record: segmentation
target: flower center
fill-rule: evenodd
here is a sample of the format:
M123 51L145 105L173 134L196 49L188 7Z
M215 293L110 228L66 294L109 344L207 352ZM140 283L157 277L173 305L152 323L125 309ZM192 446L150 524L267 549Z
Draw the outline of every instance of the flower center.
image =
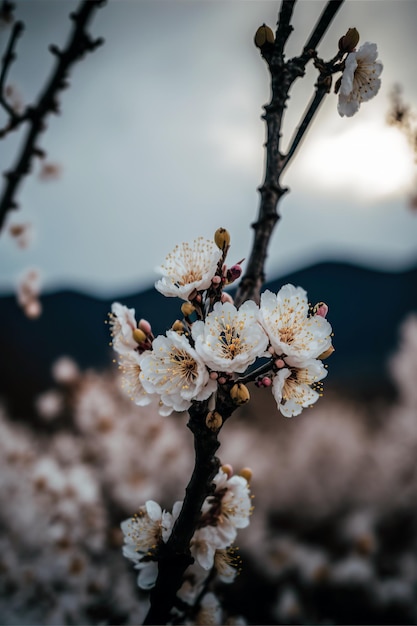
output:
M173 348L171 354L170 362L172 363L171 371L173 376L177 376L184 380L188 384L193 382L198 375L197 366L197 362L184 350Z

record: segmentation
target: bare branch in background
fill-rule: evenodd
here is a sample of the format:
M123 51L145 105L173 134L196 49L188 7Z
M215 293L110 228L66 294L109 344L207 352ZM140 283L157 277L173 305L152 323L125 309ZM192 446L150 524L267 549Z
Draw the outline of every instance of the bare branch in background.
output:
M51 45L49 49L56 58L55 66L36 104L26 107L22 113L18 113L10 104L7 99L5 82L11 65L15 57L15 49L17 40L23 30L23 24L19 21L13 26L7 48L2 60L2 64L0 76L0 104L5 110L9 117L8 122L1 132L3 137L8 133L24 124L28 126L20 151L15 163L10 170L4 173L5 180L0 197L0 230L3 226L8 211L17 208L16 195L24 177L30 172L34 157L44 158L45 152L38 145L39 136L46 128L46 119L49 113L59 114L59 103L58 96L61 91L68 87L68 78L71 67L88 53L93 51L104 42L102 38L94 39L86 30L96 10L104 4L104 0L85 0L79 4L78 10L70 15L73 22L73 28L66 46L62 51L55 45Z

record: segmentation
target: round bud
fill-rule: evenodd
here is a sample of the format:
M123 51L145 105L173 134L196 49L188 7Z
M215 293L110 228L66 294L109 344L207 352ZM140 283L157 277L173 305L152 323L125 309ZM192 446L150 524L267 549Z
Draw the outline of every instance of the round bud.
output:
M221 470L227 475L229 479L233 474L233 468L230 464L226 464L221 466Z
M275 39L274 33L273 33L272 29L265 24L264 24L258 28L255 34L254 40L255 46L261 49L266 46L274 43Z
M192 303L188 302L184 302L181 307L181 311L185 317L189 317L195 310L195 308Z
M233 299L231 295L225 292L224 291L221 295L221 301L222 303L229 302L232 304L234 303Z
M183 333L184 331L183 323L179 320L176 320L173 324L171 328L176 332L179 333Z
M244 467L239 473L239 475L243 477L249 483L252 478L253 473L251 469L247 467Z
M215 431L219 430L221 428L223 421L222 416L216 411L211 411L207 414L206 419L206 425L210 430Z
M232 387L230 391L230 395L234 403L239 406L248 402L250 398L250 394L248 388L242 383L235 383Z
M328 311L328 306L325 302L320 302L315 305L313 310L315 314L324 318L326 318Z
M139 344L143 343L146 339L146 335L144 331L142 329L138 328L135 328L133 332L133 337L135 341Z
M339 39L338 46L340 51L344 53L349 53L353 51L356 47L359 41L360 35L356 28L349 28L346 34Z
M144 331L147 335L151 334L152 331L150 323L146 320L145 319L141 319L138 324L138 328L139 328Z
M214 236L214 240L219 249L223 250L229 246L230 244L230 235L228 231L224 228L218 228L215 233Z

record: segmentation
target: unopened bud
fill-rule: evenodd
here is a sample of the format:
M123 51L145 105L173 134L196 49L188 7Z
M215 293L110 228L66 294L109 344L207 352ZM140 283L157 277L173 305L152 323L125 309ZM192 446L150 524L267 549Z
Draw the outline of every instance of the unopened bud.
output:
M206 419L206 425L210 430L215 431L219 430L221 428L223 421L222 416L216 411L211 411L207 414Z
M226 280L228 284L232 283L240 277L242 273L242 269L240 265L236 264L235 264L227 270L226 276Z
M147 320L143 319L141 319L138 324L138 328L142 330L148 335L152 333L151 325L150 324Z
M223 292L221 295L221 302L223 303L228 302L232 304L234 303L232 296L230 294Z
M356 28L349 28L346 34L339 39L338 46L340 51L344 53L349 53L353 51L356 47L359 41L360 37L359 33Z
M215 233L214 236L214 240L217 246L222 250L226 249L230 244L230 235L228 231L224 228L218 228Z
M133 337L135 341L139 344L143 343L146 339L146 335L144 331L142 329L138 328L137 328L133 330Z
M274 34L271 28L265 24L264 24L258 28L255 34L254 40L256 47L261 48L265 47L265 46L273 44L275 40Z
M181 311L185 317L189 317L195 310L195 308L192 303L188 302L184 302L181 307Z
M253 473L251 469L252 468L246 467L239 472L240 477L241 476L249 483L252 478Z
M327 304L323 302L320 302L315 305L313 310L314 310L315 315L322 316L320 317L326 318L329 309Z
M233 401L236 405L240 405L244 404L248 402L250 398L250 394L248 388L242 383L235 383L230 390L230 395Z
M335 350L335 349L332 344L328 349L318 356L318 359L323 360L327 359L328 357L332 355Z
M184 329L183 324L180 320L176 320L173 324L171 328L172 328L172 330L178 333L180 333L184 332Z
M225 464L221 466L221 470L227 475L229 479L233 474L233 467L229 464Z

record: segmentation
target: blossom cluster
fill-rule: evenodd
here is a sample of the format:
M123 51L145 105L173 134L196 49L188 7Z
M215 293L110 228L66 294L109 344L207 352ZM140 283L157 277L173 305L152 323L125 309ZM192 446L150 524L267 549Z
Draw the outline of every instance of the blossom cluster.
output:
M253 382L259 387L271 387L280 412L288 417L300 414L303 409L315 403L320 396L321 382L328 373L322 361L332 353L332 329L326 318L328 307L322 302L313 307L308 302L305 289L286 284L276 293L267 290L262 295L259 305L252 301L246 301L238 309L224 287L234 282L241 274L240 262L228 268L225 261L230 245L230 234L224 229L218 228L213 241L201 238L176 246L159 269L163 276L154 286L166 297L178 297L184 301L181 307L183 318L176 320L165 335L154 336L149 322L143 319L136 323L135 311L116 302L112 304L111 325L113 348L118 354L126 388L135 403L143 407L157 397L161 416L188 410L194 402L208 401L211 413L209 422L214 431L222 425L222 416L216 412L218 392L229 394L232 404L239 405L248 401L250 396L246 383Z
M247 527L252 508L249 486L251 471L247 468L243 469L239 475L234 475L230 465L225 465L219 471L213 481L214 491L204 501L195 533L191 541L190 549L195 562L185 574L185 581L178 595L185 601L193 601L201 585L214 568L220 581L233 582L237 571L238 560L233 546L237 533L237 529ZM122 522L121 526L124 536L123 555L135 563L134 567L140 571L136 582L141 589L149 589L154 586L158 571L157 563L160 546L168 541L183 503L179 501L174 504L172 513L163 510L157 502L148 500L133 517Z

